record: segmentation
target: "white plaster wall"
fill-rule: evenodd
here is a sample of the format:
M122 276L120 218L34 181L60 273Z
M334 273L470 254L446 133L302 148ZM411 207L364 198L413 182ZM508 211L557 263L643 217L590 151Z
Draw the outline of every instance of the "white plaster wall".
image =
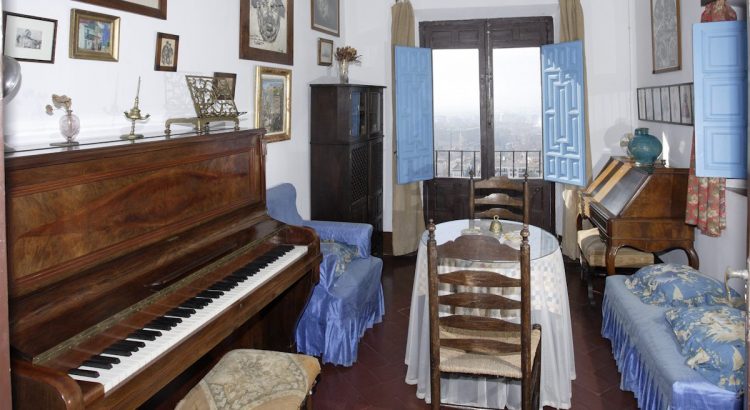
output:
M5 136L11 145L45 144L62 140L57 130L59 110L52 117L44 114L44 106L49 103L51 94L66 94L73 99L73 110L80 117L82 131L78 139L85 140L105 136L118 136L129 129L122 112L132 107L138 75L142 78L140 105L142 112L151 114L151 120L137 125L141 131L161 133L166 118L194 115L184 78L185 74L211 75L215 71L237 73L236 102L239 110L249 112L242 117L241 127L251 128L254 111L255 66L260 65L292 68L292 140L268 145L267 168L267 186L291 181L298 189L298 206L303 217L309 216L309 83L332 81L333 69L317 65L317 39L321 37L333 39L335 47L343 44L341 39L310 29L310 1L296 1L294 11L294 67L239 59L239 2L232 0L205 1L197 0L169 1L167 21L69 0L5 0L4 10L58 20L56 58L54 64L21 62L23 81L19 94L5 107ZM121 20L119 63L68 59L69 20L72 7L119 16ZM180 35L178 73L153 71L156 32ZM173 126L175 131L183 127Z
M635 88L689 82L693 82L692 26L700 21L702 9L698 1L692 2L681 1L681 26L682 66L681 70L657 74L652 74L650 2L634 1L633 16L635 25L634 36L635 52L634 57L637 79ZM745 266L747 243L746 227L747 213L747 202L745 197L731 191L726 192L727 228L719 238L709 237L695 230L695 246L700 258L700 271L722 280L726 267L740 268ZM693 127L642 121L637 120L636 101L632 102L633 117L638 127L649 127L650 133L662 139L665 148L663 156L672 167L689 167ZM662 256L664 260L670 262L687 263L687 259L683 251L674 251ZM742 19L745 14L744 9L736 8L738 17ZM741 185L741 181L729 180L729 186Z

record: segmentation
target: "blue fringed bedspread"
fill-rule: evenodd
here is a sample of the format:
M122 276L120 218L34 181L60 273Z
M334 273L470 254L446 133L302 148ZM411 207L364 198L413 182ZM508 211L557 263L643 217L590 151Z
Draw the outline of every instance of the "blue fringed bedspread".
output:
M682 354L664 315L667 308L645 304L624 286L625 277L620 275L607 277L602 309L603 313L602 335L612 342L613 354L621 375L621 389L634 392L641 409L718 410L742 409L743 397L715 386L685 364L685 358Z

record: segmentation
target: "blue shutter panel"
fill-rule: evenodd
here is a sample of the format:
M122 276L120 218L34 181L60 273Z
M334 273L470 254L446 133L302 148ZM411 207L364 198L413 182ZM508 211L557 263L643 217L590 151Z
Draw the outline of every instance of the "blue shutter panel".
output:
M746 178L747 146L747 46L746 25L744 21L722 22L694 24L693 29L695 114L696 176L707 177Z
M395 108L396 116L397 166L397 183L402 184L417 181L433 179L433 110L432 87L432 58L431 49L396 46L395 51L395 89L396 97Z
M581 41L562 43L541 46L542 92L543 116L544 180L582 186L587 185L585 145L584 97L583 50Z

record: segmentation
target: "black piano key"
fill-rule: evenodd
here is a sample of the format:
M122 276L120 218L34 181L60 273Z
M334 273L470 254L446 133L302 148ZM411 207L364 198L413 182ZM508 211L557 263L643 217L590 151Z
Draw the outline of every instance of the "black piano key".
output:
M110 363L103 362L95 360L86 360L80 365L83 366L96 368L107 369L112 369L113 365Z
M152 329L162 330L164 331L168 331L174 326L167 324L155 322L152 321L145 326L145 328Z
M81 369L70 369L69 371L68 369L68 374L72 375L76 375L86 377L93 378L97 378L99 377L99 373L95 371L91 370Z
M128 336L130 338L142 340L152 341L156 339L157 337L161 336L161 332L154 330L140 329L135 331Z
M195 309L176 308L169 311L165 314L167 316L184 318L188 318L194 314L195 314Z
M120 363L120 359L115 357L110 356L94 355L96 356L92 356L89 360L93 361L97 361L103 363L116 364Z
M170 317L163 316L157 318L153 320L153 322L165 324L169 325L173 327L182 322L182 320L183 319Z
M218 291L204 290L197 295L197 297L214 299L219 298L223 295L223 292Z
M241 279L237 277L230 275L222 279L225 281L237 284L242 282L247 279Z
M108 347L122 350L126 351L135 352L139 351L139 347L127 343L126 344L124 340L123 341L119 341Z
M134 346L140 348L145 347L146 345L144 342L136 340L122 340L117 343L121 343Z
M128 350L116 348L114 347L108 347L102 352L105 354L116 356L121 356L128 357L132 355L132 352Z

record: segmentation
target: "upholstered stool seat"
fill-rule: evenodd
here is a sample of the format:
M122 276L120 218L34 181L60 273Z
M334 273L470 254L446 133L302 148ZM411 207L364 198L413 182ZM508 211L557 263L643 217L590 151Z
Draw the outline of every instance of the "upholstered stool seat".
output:
M582 230L577 231L577 240L581 255L582 275L587 282L588 290L589 303L594 304L592 279L593 275L592 267L606 267L606 245L599 235L598 227L590 229ZM618 251L615 257L615 268L639 268L644 266L653 264L655 259L652 253L640 251L629 247L622 247Z
M237 409L255 409L264 410L299 409L309 394L320 372L320 365L316 358L305 355L249 349L232 350L224 356L214 367L177 405L176 410Z

